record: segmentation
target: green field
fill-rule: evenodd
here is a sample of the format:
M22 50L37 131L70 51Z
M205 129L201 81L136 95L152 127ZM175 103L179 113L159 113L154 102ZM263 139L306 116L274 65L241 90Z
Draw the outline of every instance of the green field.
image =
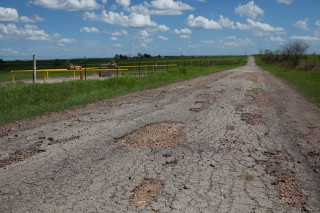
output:
M294 68L290 68L276 64L268 64L262 61L260 57L256 56L256 64L265 70L270 72L282 80L290 85L295 88L312 101L319 104L320 102L320 73L319 69L315 68L309 71L305 71L300 67ZM311 61L311 55L308 61Z
M199 76L239 66L245 65L247 61L247 57L238 57L209 57L178 59L176 58L159 61L158 59L157 64L167 64L177 63L178 67L171 69L163 69L140 78L132 77L126 77L112 78L104 80L97 80L75 81L50 84L32 84L16 83L6 84L0 87L0 126L11 122L23 119L33 118L40 115L47 114L54 111L58 111L94 102L103 99L116 97L128 93L157 87L172 83L189 79ZM3 71L0 77L1 81L8 77L2 77L7 75L11 76L9 71ZM117 62L120 65L132 65L133 61L127 61L122 63ZM145 60L140 64L153 63L153 60ZM95 62L90 64L90 66L96 66L100 63ZM26 68L21 66L21 70ZM186 63L186 66L181 65Z

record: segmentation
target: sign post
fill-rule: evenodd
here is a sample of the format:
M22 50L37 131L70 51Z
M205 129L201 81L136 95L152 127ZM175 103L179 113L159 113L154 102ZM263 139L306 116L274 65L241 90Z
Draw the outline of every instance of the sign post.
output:
M36 81L36 56L37 55L33 54L33 83L37 82Z

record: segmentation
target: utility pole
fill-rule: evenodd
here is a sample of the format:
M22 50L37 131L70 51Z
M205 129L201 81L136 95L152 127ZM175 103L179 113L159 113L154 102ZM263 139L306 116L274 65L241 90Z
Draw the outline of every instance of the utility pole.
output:
M33 83L37 82L36 81L36 56L37 55L33 54Z

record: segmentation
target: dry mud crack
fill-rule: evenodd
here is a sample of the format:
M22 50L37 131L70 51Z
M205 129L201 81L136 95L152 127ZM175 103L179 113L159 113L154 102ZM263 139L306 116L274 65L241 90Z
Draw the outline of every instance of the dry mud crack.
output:
M295 91L255 65L253 57L249 57L248 65L155 89L133 93L115 99L105 100L76 109L37 118L31 121L18 122L1 127L0 140L0 212L220 212L320 212L320 156L320 111L318 107L309 102Z

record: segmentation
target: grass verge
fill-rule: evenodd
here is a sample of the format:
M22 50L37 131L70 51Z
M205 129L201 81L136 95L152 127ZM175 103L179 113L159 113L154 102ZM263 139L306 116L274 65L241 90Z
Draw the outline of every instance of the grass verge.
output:
M73 107L90 103L100 100L115 97L137 91L159 87L168 84L189 79L203 75L228 69L246 64L246 57L238 65L224 65L206 68L201 67L190 69L183 67L179 67L175 69L160 72L141 78L128 77L122 78L114 78L103 80L74 81L50 84L28 84L30 85L19 84L12 86L6 86L0 87L0 126L18 120L32 118L55 111L65 110Z
M256 56L256 64L266 71L268 71L276 76L296 89L301 93L312 101L318 103L316 104L320 104L320 72L316 70L306 71L304 71L292 68L289 69L289 68L274 64L267 64L262 61L259 56Z

